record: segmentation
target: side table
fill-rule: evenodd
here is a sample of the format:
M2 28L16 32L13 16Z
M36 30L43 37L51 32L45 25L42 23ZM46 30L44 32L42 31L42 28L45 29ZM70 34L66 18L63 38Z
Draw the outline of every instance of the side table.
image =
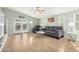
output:
M69 40L68 41L76 42L77 34L78 33L72 32L67 32L67 33L69 36Z

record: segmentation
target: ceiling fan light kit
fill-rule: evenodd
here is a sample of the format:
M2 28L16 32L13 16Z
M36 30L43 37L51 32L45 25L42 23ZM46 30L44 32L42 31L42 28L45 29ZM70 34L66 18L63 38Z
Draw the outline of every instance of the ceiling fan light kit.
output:
M36 9L34 11L35 14L43 14L43 13L45 10L44 9L40 7L36 7Z

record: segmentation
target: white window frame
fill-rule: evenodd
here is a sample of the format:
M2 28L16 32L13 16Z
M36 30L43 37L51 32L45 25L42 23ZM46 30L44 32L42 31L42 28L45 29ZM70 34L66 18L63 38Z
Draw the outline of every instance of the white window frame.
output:
M74 13L74 32L78 32L79 34L79 30L76 29L76 23L77 23L76 19L76 15L79 14L79 13Z
M60 24L60 17L64 17L64 32L65 30L65 16L62 16L62 15L58 17L59 21L58 22L58 26L62 26Z

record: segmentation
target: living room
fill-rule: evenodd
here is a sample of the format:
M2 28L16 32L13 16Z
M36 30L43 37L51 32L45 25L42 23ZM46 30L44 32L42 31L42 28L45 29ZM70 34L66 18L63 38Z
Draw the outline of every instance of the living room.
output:
M2 8L0 8L1 12L0 14L1 14L0 25L4 27L3 29L2 27L2 31L4 28L4 32L3 30L0 37L2 36L6 36L7 37L5 41L5 37L0 50L4 52L4 51L11 52L9 51L14 52L20 51L19 52L23 51L27 52L30 51L34 52L35 50L35 52L44 51L42 52L49 51L53 52L57 51L55 52L62 51L73 51L71 52L75 51L79 51L79 43L78 45L79 38L78 40L79 36L78 37L79 33L79 26L78 28L79 22L78 18L79 16L79 8L75 7L42 7L44 8L40 7L13 7L13 8L11 7L4 8L6 7ZM5 21L1 21L2 19ZM35 28L36 27L38 28Z

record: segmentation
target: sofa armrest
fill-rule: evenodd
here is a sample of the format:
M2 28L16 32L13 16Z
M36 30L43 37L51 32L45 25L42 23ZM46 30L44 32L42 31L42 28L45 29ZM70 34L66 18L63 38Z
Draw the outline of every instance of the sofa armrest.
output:
M62 30L56 30L58 35L58 37L64 36L64 31Z

